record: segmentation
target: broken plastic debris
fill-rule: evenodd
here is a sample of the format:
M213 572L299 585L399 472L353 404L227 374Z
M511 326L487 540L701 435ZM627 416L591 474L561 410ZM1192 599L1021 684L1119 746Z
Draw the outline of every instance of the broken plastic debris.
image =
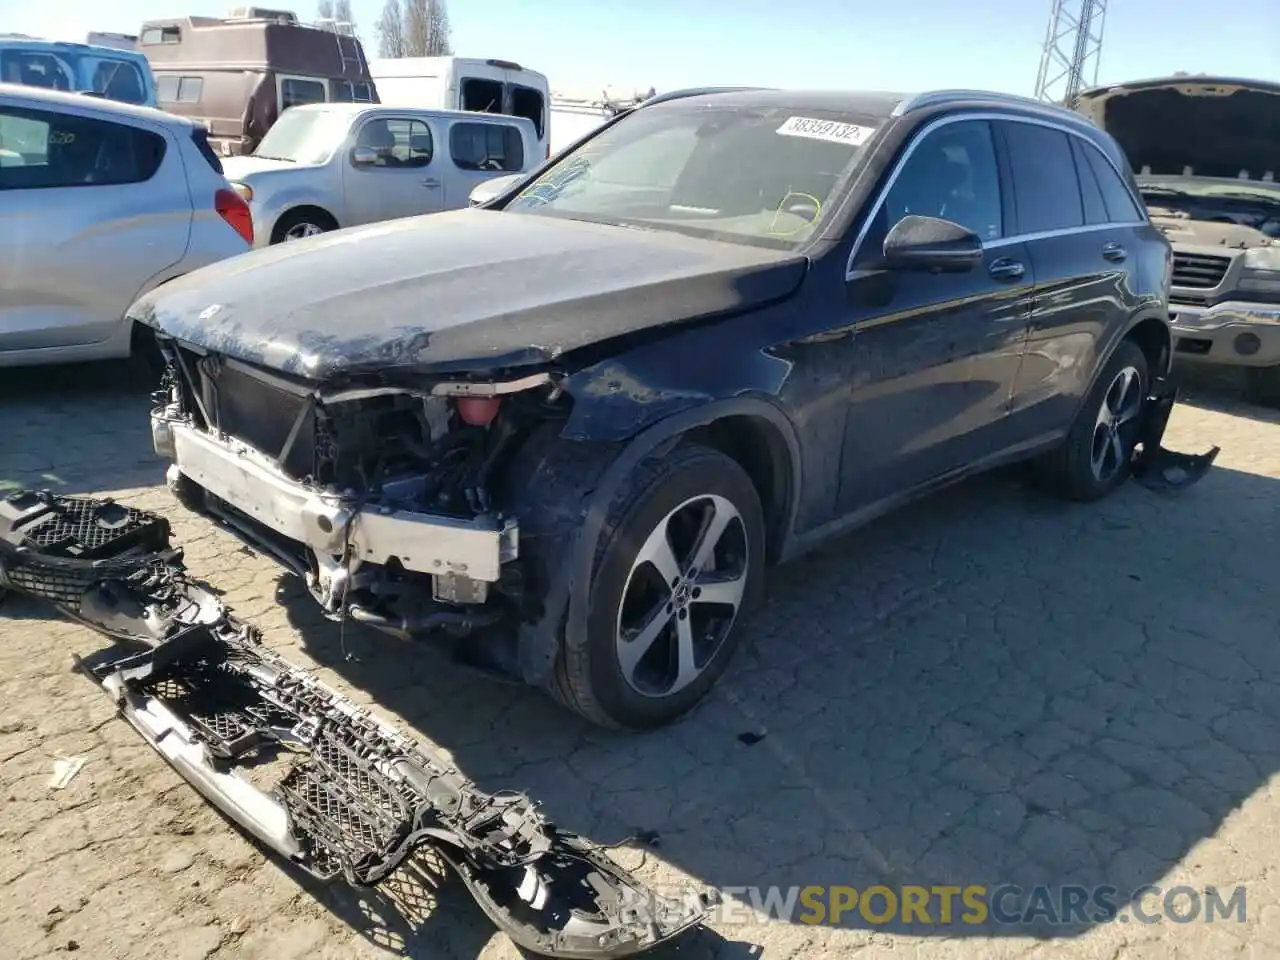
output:
M48 785L53 789L63 789L69 785L74 778L86 764L88 758L76 756L74 757L58 757L54 763L54 770Z

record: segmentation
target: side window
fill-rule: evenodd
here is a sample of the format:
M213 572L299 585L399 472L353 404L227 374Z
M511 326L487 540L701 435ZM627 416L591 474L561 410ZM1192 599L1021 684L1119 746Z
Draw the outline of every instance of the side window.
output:
M985 121L962 121L945 125L925 135L911 152L885 198L874 233L877 252L889 229L903 217L910 214L947 219L967 227L985 241L1001 238L1003 231L1003 217L998 168L990 124Z
M63 187L117 185L145 182L154 176L163 160L166 144L162 136L147 131L107 121L15 108L0 108L0 189L42 189Z
M281 97L279 108L280 113L292 106L326 101L326 84L319 80L304 78L286 77L281 79L280 87Z
M500 113L503 108L503 84L499 81L476 78L464 78L460 85L460 105L462 110L475 112Z
M433 157L434 145L430 129L424 122L416 120L388 119L372 119L363 124L355 145L373 149L378 155L377 167L396 168L420 168L429 165Z
M1110 222L1129 223L1143 220L1143 215L1120 176L1098 149L1090 145L1084 145L1083 152L1102 192L1103 198Z
M454 163L460 169L472 171L518 172L524 168L524 148L520 132L516 127L498 123L477 123L457 122L450 129L450 153Z
M538 139L543 138L544 126L544 99L542 93L536 89L518 85L514 85L511 94L512 103L510 113L515 116L527 118L533 121Z
M157 99L162 103L198 103L202 97L203 78L194 76L179 76L167 75L156 78Z
M345 103L353 102L353 90L351 82L347 80L335 79L330 81L330 102Z
M1085 221L1088 225L1106 224L1108 218L1107 211L1100 188L1085 155L1085 149L1078 137L1070 137L1071 147L1081 191Z
M1004 121L1003 126L1008 147L1020 233L1035 233L1083 226L1085 222L1082 198L1068 135L1062 131L1031 123Z
M0 81L54 90L71 91L74 87L72 72L58 57L47 53L16 51L0 51Z
M354 102L373 102L372 88L369 82L363 81L356 81L351 84L353 95Z

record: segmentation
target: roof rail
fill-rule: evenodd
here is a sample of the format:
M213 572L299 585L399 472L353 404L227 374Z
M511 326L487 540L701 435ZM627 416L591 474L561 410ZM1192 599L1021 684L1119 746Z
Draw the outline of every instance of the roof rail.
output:
M895 118L925 108L976 99L1000 102L1020 106L1032 106L1049 110L1066 110L1064 108L1025 96L984 90L966 89L945 89L916 94L905 99L896 106L892 114Z

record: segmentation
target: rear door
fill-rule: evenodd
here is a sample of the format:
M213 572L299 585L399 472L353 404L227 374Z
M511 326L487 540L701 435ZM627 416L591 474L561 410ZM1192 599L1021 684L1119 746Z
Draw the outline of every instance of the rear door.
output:
M345 226L438 212L445 209L445 182L450 163L439 142L441 129L428 118L382 114L365 117L356 128L354 145L373 149L378 157L376 164L355 167L349 150L343 172L344 195L348 217Z
M440 168L444 179L444 205L446 209L464 208L474 187L487 180L510 173L519 173L529 169L535 160L532 154L536 147L519 124L495 120L450 120L449 125L447 163Z
M1012 411L1018 431L1027 438L1047 436L1068 426L1096 367L1098 352L1110 331L1125 323L1136 307L1136 294L1129 280L1129 255L1134 246L1133 230L1144 221L1128 192L1108 160L1083 137L1047 122L1011 118L998 123L1007 152L1013 183L1018 233L1025 238L1036 281L1028 339L1015 390ZM1105 194L1099 175L1109 174ZM1108 210L1107 192L1115 212Z
M72 113L30 109L0 98L0 284L0 352L101 342L117 332L126 308L150 279L184 258L193 214L179 145L166 128Z

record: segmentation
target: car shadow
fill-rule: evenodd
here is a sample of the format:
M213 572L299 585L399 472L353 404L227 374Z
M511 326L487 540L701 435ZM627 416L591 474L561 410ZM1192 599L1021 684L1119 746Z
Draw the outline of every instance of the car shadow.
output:
M1263 557L1275 545L1276 481L1219 467L1197 486L1170 499L1133 484L1089 507L1052 501L1009 471L972 481L774 571L769 596L731 670L705 703L673 727L637 736L592 729L536 692L469 677L433 648L399 641L325 621L296 579L281 579L278 596L310 656L445 750L483 789L525 789L561 824L607 844L644 829L658 836L656 883L694 882L723 888L783 889L811 886L995 885L1113 887L1118 908L1141 886L1158 881L1280 767L1280 650ZM954 921L873 922L854 910L839 925L940 936L1077 936L1101 921L1099 916L1039 917L1034 924Z
M1173 379L1180 389L1179 402L1204 409L1248 418L1263 423L1280 424L1280 410L1266 408L1245 400L1245 372L1243 368L1194 364L1174 367Z
M0 493L21 488L48 489L66 496L90 492L100 495L152 486L164 478L164 464L152 453L148 415L151 394L158 385L127 362L108 361L0 369L0 426L3 430L3 455L0 459ZM66 435L69 422L75 424L74 436Z

